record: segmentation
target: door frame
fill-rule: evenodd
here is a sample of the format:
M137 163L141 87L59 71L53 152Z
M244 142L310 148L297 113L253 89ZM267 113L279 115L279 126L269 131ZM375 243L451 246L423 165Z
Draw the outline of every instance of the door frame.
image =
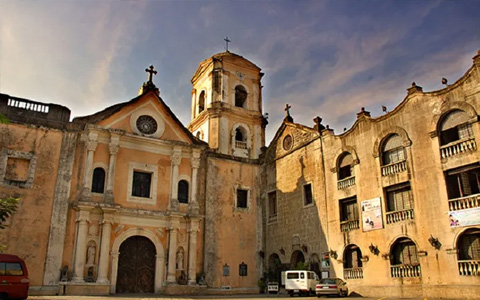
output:
M154 245L156 250L155 277L154 282L154 293L158 293L161 289L164 278L165 263L164 254L164 250L162 242L159 239L156 234L148 230L143 229L139 228L131 228L122 233L115 239L112 247L111 256L111 278L110 293L115 295L116 291L116 287L118 272L118 265L119 249L122 243L129 238L133 236L140 236L148 238Z

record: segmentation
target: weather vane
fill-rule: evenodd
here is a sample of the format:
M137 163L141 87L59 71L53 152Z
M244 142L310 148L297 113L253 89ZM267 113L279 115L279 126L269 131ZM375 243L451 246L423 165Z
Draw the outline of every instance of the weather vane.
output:
M225 37L224 40L226 43L226 49L225 47L226 51L230 51L228 49L228 43L232 42L231 41L228 37Z

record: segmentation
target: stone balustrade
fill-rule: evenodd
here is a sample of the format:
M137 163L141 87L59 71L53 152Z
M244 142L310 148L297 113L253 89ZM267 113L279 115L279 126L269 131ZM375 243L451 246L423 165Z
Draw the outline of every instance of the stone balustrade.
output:
M363 277L363 268L359 267L355 268L345 268L344 271L344 279L362 279Z
M340 227L342 232L348 232L354 230L359 229L359 221L358 219L356 220L351 220L343 221L340 223Z
M414 214L413 207L412 209L396 211L388 212L386 214L387 224L389 224L399 222L410 219L414 219Z
M475 139L473 136L472 138L456 141L440 147L441 157L442 158L447 158L462 153L474 151L476 150L476 144Z
M467 196L458 198L450 199L449 200L449 209L450 211L454 211L472 208L479 207L480 207L480 194L474 194Z
M414 264L410 265L395 265L391 266L391 276L395 278L415 277L419 277L421 276L421 272L420 265L418 264L412 265Z
M340 180L338 180L337 185L337 189L339 190L344 189L348 187L356 185L355 184L355 176L351 176Z
M392 163L387 165L381 166L381 172L382 176L386 176L403 172L407 170L407 165L406 160L403 160L403 161Z
M480 260L460 260L458 261L459 275L464 276L480 276Z
M235 141L235 148L243 149L247 149L247 142L241 141Z

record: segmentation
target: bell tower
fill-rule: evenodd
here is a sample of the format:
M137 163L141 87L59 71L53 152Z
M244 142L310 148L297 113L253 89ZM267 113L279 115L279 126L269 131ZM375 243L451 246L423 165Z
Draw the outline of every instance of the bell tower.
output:
M255 159L259 157L262 148L265 144L265 128L267 123L262 113L261 79L263 75L259 67L243 57L228 51L217 54L201 62L191 81L192 85L191 121L188 128L195 136L208 143L210 147L219 153L239 157Z

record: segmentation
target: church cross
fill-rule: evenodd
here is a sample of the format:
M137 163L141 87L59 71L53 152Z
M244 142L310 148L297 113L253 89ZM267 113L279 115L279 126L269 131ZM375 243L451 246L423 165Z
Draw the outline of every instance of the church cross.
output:
M286 104L285 111L287 112L287 116L290 116L290 109L292 107L288 104Z
M148 82L152 82L153 77L154 73L156 76L157 72L158 71L154 70L154 66L152 65L148 68L144 70L148 73L149 73L149 78Z
M226 48L225 48L227 52L228 50L228 43L229 43L232 41L228 39L230 38L226 37L225 36L224 40L226 43Z

